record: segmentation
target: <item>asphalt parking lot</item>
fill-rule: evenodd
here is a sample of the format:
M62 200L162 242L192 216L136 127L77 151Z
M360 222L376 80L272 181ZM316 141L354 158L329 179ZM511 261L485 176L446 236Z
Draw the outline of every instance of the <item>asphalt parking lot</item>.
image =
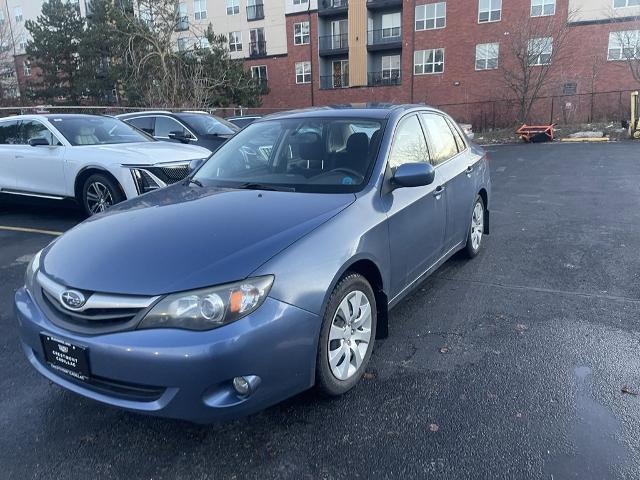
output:
M222 425L203 426L130 414L77 396L48 382L31 368L21 352L12 311L12 294L22 283L28 258L54 238L51 234L2 229L6 226L64 232L82 218L77 210L52 204L20 204L0 199L0 405L0 477L7 478L376 478L380 477L495 478L638 478L640 467L640 397L622 391L640 392L640 208L640 144L622 142L613 144L525 145L490 147L493 190L491 233L480 256L469 263L453 257L391 314L389 338L377 342L369 371L356 389L340 399L326 400L307 392L249 418Z

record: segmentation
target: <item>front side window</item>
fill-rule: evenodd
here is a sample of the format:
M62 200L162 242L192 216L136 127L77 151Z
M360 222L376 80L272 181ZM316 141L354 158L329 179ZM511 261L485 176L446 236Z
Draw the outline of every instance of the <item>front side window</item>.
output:
M10 145L19 144L20 140L18 132L18 126L19 122L17 120L13 121L4 121L0 122L0 145Z
M401 32L401 13L397 12L396 13L384 14L382 16L382 38L388 38L399 37Z
M207 18L206 0L194 0L194 16L195 20L202 20Z
M116 119L108 117L70 116L60 116L58 117L49 117L50 122L67 140L72 146L87 145L102 145L132 143L154 141L138 131L126 123Z
M38 138L42 138L46 139L49 145L61 145L58 140L49 129L40 122L31 120L32 121L25 121L20 124L20 143L28 145L30 140Z
M452 132L447 122L443 116L436 114L421 114L429 136L431 149L431 161L434 166L447 161L458 153L458 149L456 141Z
M308 21L303 22L294 23L294 44L297 45L310 44L310 25Z
M555 14L556 2L555 0L531 0L531 17L550 16Z
M129 120L124 120L128 123L150 135L154 135L154 125L155 117L150 116L148 117L142 117L136 118Z
M444 69L444 49L438 49L422 50L414 52L414 74L418 75L427 74L442 73Z
M252 123L221 146L193 177L203 183L234 188L251 188L254 183L268 188L317 193L346 193L360 190L364 185L377 155L377 142L372 137L383 128L383 124L376 120L353 118L300 118L296 119L277 119Z
M439 2L430 4L416 6L415 17L416 15L415 26L416 31L443 28L446 26L446 2Z
M298 62L295 64L296 78L296 83L299 84L311 83L311 62L305 61L307 62Z
M536 38L529 40L528 49L529 65L533 66L540 65L547 65L551 63L551 58L553 50L553 41L552 37L544 37L542 38Z
M155 120L155 136L159 138L170 138L168 134L173 133L183 136L189 136L189 132L185 129L183 125L171 118L162 116L158 116Z
M475 70L490 70L498 68L499 44L497 43L491 43L487 44L482 44L476 45L476 55Z
M226 11L227 15L235 15L239 14L240 7L239 6L239 0L226 0Z
M501 20L501 14L502 0L479 0L479 14L478 19L479 23L492 22Z
M232 52L242 51L242 35L240 31L229 32L229 50Z
M396 129L392 147L388 159L388 163L391 168L396 168L401 165L407 163L425 163L430 161L429 157L429 153L423 131L416 115L412 115L401 120Z
M608 60L616 61L617 60L629 60L640 59L640 30L632 30L630 31L624 31L610 32L609 36L608 53Z

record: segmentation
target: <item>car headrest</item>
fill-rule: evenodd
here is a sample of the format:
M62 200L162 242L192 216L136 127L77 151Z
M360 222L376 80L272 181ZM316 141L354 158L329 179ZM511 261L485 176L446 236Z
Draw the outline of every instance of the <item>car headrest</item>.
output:
M346 148L347 152L351 154L364 154L368 153L369 143L369 139L366 133L361 132L357 133L354 133L350 135L347 141Z
M299 146L299 153L302 159L307 160L324 160L324 155L321 138L317 133L309 132L308 133L300 134L300 138L296 142Z

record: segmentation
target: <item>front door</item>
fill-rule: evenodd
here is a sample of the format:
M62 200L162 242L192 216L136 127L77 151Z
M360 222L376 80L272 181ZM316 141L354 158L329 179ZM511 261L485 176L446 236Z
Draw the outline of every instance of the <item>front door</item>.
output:
M64 171L64 155L66 149L52 132L41 122L34 120L22 121L19 128L20 145L15 145L16 189L20 191L26 192L64 196L68 195ZM29 141L36 138L45 138L50 145L44 146L30 146Z
M349 64L348 60L338 60L332 62L333 80L333 88L341 88L349 86L348 74L348 70Z
M441 180L436 168L436 178L430 186L398 188L385 195L389 227L391 266L391 294L392 298L414 282L434 264L443 254L447 213L446 202L446 192L440 190ZM418 116L414 114L402 119L396 129L387 165L393 171L403 163L430 162L426 141Z

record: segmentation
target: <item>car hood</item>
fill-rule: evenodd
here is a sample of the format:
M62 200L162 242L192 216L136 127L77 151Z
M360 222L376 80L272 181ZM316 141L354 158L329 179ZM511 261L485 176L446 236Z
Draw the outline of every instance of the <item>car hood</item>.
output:
M187 161L209 157L211 152L204 148L194 145L190 145L168 142L156 141L158 142L146 142L123 144L82 146L71 148L85 157L88 148L93 152L100 152L100 157L110 159L114 164L145 165L181 161Z
M181 183L130 200L83 222L66 233L43 252L41 268L47 276L69 287L84 290L123 294L156 295L205 287L243 279L268 260L354 202L354 194L327 194L223 189L185 185Z

